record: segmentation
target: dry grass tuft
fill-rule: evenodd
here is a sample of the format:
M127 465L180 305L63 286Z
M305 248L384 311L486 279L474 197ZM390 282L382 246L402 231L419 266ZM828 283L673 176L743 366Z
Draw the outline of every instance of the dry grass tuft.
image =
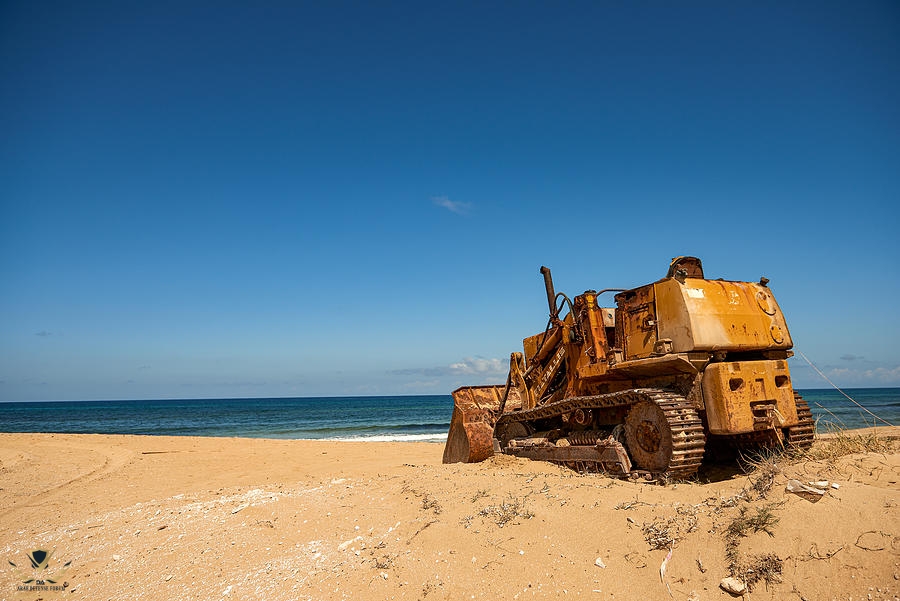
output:
M657 518L652 522L642 524L641 529L647 543L653 550L665 550L673 547L688 534L696 530L699 521L697 507L691 506L676 507L676 515L668 518Z
M778 475L782 473L782 468L803 461L834 461L841 457L853 454L877 453L881 454L893 452L900 446L896 437L878 436L877 432L852 433L844 430L836 429L817 439L815 443L809 450L802 452L792 448L764 448L746 452L739 455L740 465L750 481L750 486L746 491L750 496L754 495L758 499L764 499L772 488ZM752 500L746 496L744 500Z
M771 449L765 449L746 455L740 455L741 466L751 483L750 489L759 499L764 499L773 486L776 478L782 472L781 463L790 461L791 457L782 452Z
M374 568L384 570L391 568L393 564L393 558L389 555L384 555L381 557L375 559L374 564Z
M442 508L435 498L430 495L429 493L425 493L422 499L422 510L432 510L436 516L442 513Z
M527 509L524 497L520 499L511 494L507 500L498 505L489 505L477 513L481 517L490 519L496 523L500 528L510 523L518 523L517 519L530 519L534 517L534 513Z
M731 575L747 584L748 590L752 591L756 584L761 581L765 582L767 586L782 581L783 562L776 554L764 554L760 555L752 555L746 561L734 566L730 566Z
M874 431L861 434L852 434L842 430L834 430L826 438L820 438L814 446L806 453L805 458L813 460L825 460L830 461L846 455L861 453L877 453L881 454L893 451L897 445L897 440L879 437Z
M669 549L673 546L677 539L674 530L674 518L664 519L660 518L650 523L644 523L641 527L645 540L653 550L664 550Z
M436 515L441 514L443 510L442 507L434 497L428 492L418 490L411 487L407 483L401 488L401 492L405 494L410 494L421 499L421 508L424 510L431 510Z
M489 494L487 489L479 489L471 498L471 502L473 503L477 501L482 498L486 498Z

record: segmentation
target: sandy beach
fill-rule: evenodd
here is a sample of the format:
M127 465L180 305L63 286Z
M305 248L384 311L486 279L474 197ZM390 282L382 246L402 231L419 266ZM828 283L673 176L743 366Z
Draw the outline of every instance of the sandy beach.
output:
M664 486L578 474L558 466L501 456L475 465L441 465L441 443L366 443L214 438L38 434L2 434L0 444L0 599L429 599L732 599L720 586L722 579L736 573L753 585L747 599L900 599L900 456L896 439L880 443L875 452L848 454L835 459L819 440L812 457L790 464L767 464L748 476L737 468L708 471L696 482ZM822 482L823 495L785 492L789 481ZM32 568L28 554L35 550L52 551L42 570Z

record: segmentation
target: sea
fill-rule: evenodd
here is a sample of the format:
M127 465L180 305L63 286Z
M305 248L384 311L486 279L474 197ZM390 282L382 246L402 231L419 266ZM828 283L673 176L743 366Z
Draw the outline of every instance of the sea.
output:
M84 433L300 439L347 441L410 441L443 442L446 438L453 406L451 395L397 396L153 400L9 402L0 403L0 432ZM820 432L891 424L900 425L900 388L863 388L843 390L856 404L839 391L832 389L799 390L809 404Z

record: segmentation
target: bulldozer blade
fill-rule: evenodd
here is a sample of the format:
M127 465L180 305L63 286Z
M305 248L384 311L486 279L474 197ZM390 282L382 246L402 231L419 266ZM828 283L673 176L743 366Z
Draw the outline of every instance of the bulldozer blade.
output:
M468 386L460 388L453 392L454 408L443 457L443 463L456 463L460 462L471 463L482 461L493 455L493 430L506 386ZM518 391L512 388L508 391L507 407L514 407L520 404Z

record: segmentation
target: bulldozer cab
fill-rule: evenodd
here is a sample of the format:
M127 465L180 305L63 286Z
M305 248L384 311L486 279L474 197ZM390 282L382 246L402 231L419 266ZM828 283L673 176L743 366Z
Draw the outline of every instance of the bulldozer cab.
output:
M704 279L704 275L701 261L699 258L690 256L680 256L673 259L670 264L666 278L689 278Z

